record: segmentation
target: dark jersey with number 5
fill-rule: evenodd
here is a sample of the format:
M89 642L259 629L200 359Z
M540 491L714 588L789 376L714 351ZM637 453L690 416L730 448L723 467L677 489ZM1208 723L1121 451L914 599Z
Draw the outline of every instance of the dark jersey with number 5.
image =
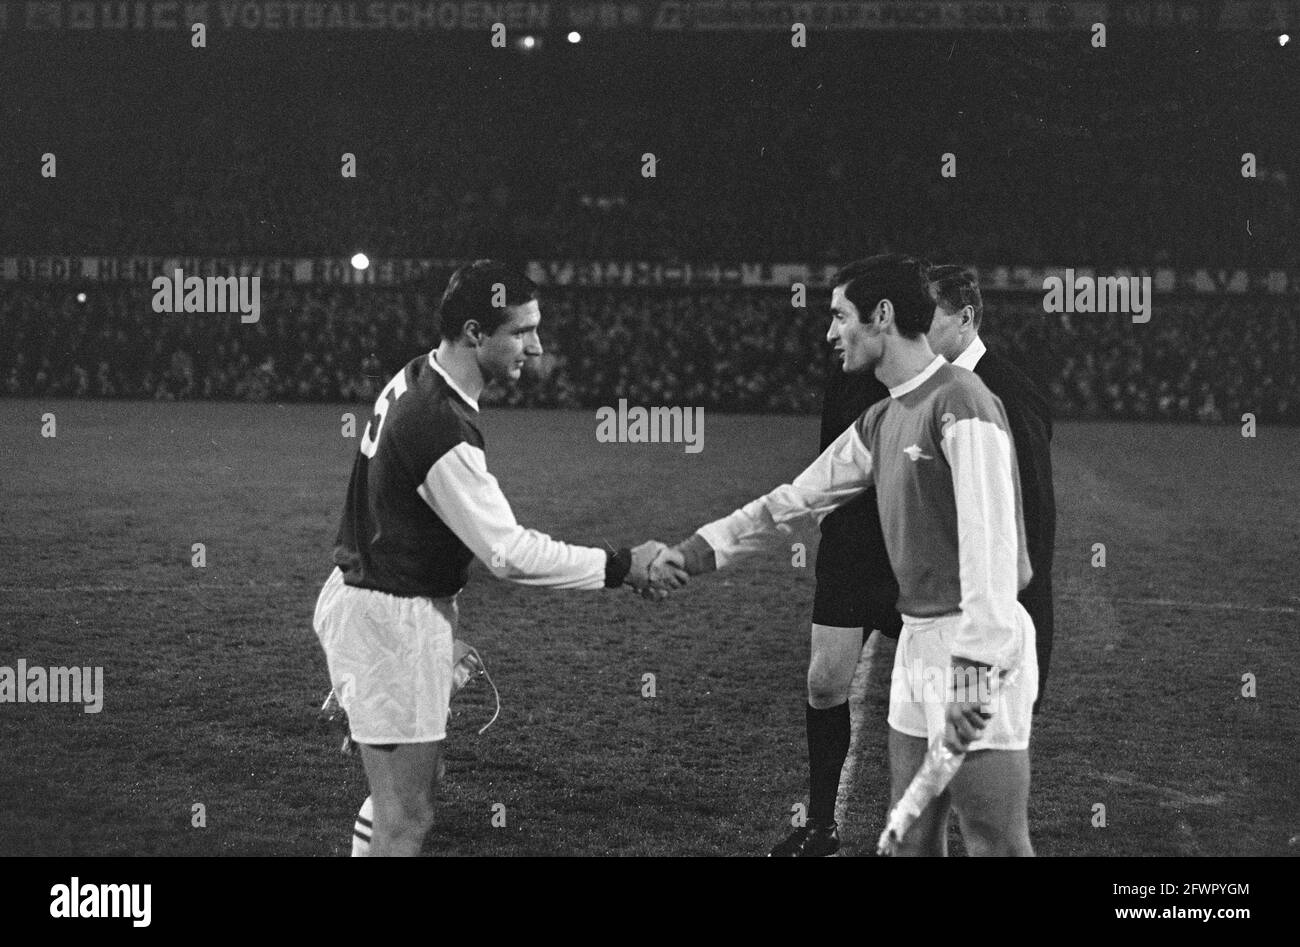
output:
M410 361L382 390L359 445L333 555L347 585L403 596L449 597L455 594L467 583L469 563L478 557L497 578L535 586L595 590L604 588L607 556L604 550L564 543L518 523L494 476L487 469L482 432L477 425L478 405L446 374L433 351Z
M436 514L420 493L430 469L458 444L467 443L482 450L484 441L475 419L476 411L456 392L435 365L429 353L413 359L382 390L358 447L333 556L348 585L404 596L447 597L464 587L473 553Z

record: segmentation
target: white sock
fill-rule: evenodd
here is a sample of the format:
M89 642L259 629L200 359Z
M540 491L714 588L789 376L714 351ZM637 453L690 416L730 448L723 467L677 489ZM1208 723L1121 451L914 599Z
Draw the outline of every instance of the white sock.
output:
M369 857L373 820L373 807L372 798L368 796L360 808L354 827L352 842L352 857Z

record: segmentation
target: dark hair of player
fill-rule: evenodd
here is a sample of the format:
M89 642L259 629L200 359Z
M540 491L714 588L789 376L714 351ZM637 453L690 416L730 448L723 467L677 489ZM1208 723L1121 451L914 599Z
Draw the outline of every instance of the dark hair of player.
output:
M832 286L843 286L845 296L857 308L859 320L865 321L882 300L888 299L893 306L897 328L904 337L914 339L927 332L932 321L934 305L927 277L928 264L919 258L904 254L892 253L873 256L844 265L834 278Z
M966 306L972 307L974 313L973 326L978 332L982 316L982 298L976 274L970 272L959 266L953 265L939 265L931 268L929 275L937 299L949 313L956 312Z
M452 275L442 296L438 316L439 332L444 339L453 340L459 337L467 321L477 321L483 333L491 336L506 320L506 308L522 305L537 298L539 287L523 272L514 266L498 261L484 259L460 266ZM504 289L504 306L493 306L497 285Z

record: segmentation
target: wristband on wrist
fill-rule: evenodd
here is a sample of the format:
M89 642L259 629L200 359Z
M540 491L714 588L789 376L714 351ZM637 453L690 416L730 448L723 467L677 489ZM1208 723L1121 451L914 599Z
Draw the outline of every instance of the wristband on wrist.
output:
M605 588L612 589L622 587L631 569L632 563L632 555L629 547L622 547L616 551L608 549L605 571Z

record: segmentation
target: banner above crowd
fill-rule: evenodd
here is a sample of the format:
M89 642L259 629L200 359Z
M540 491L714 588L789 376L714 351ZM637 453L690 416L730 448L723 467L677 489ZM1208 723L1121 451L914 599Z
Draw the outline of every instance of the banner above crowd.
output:
M257 276L268 284L407 287L432 274L438 289L460 261L445 259L380 259L359 270L346 258L236 257L208 258L146 256L0 256L0 282L82 284L136 282L147 288L155 278L181 270L188 276ZM789 264L674 264L650 262L534 261L527 264L530 277L543 286L601 289L749 289L788 290L797 282L811 289L828 289L837 267L829 265ZM1300 273L1279 269L1132 267L1001 266L975 268L985 293L1043 293L1048 278L1123 276L1150 277L1152 290L1158 294L1184 293L1210 295L1300 295Z
M388 259L371 261L365 269L357 269L348 258L236 257L170 257L133 255L129 256L74 256L0 257L0 281L43 282L149 282L159 276L171 276L177 268L192 276L257 276L269 283L397 286L410 283L433 269L454 269L459 261L424 259Z
M196 0L0 0L0 34L28 31L178 31L202 22L211 31L385 31L418 32L488 30L500 22L509 30L532 32L583 30L638 29L663 32L788 31L797 22L812 30L977 30L1018 29L1049 30L1086 29L1097 22L1145 27L1239 30L1287 29L1300 22L1300 0L1245 0L1208 3L1198 0L1028 0L1019 3L996 0L804 0L614 0L610 2L451 0Z

